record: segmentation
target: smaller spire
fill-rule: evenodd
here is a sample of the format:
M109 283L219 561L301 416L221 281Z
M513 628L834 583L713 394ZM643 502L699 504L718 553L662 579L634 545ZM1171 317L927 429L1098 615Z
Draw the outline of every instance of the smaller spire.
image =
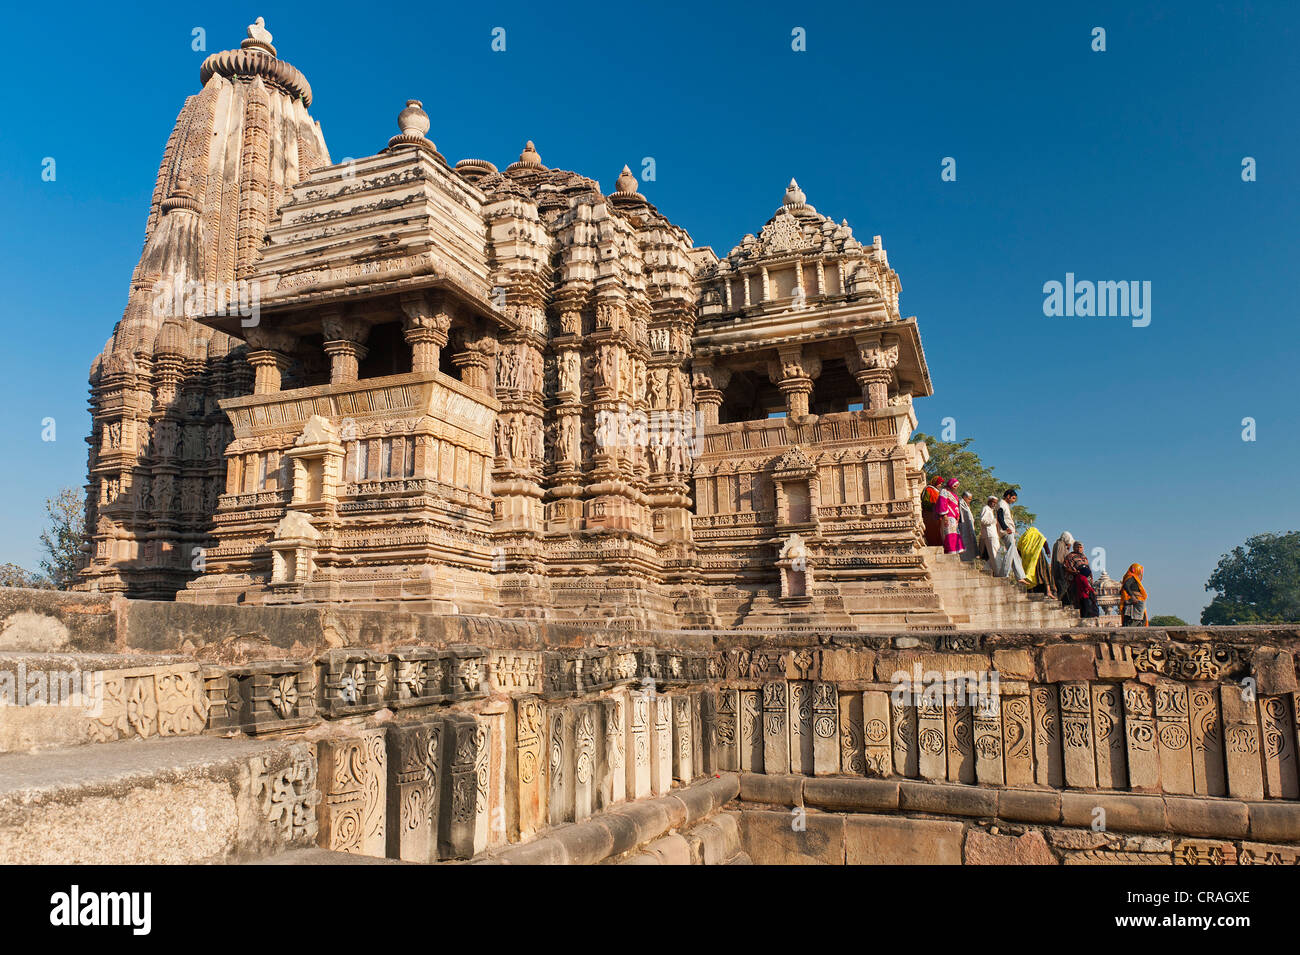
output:
M259 15L254 22L247 27L247 36L241 43L241 49L254 49L264 51L275 57L276 51L272 43L272 35L265 27L264 18Z
M806 195L799 187L796 180L792 178L785 192L784 203L785 207L790 209L801 208L806 204Z
M634 197L638 195L638 180L631 172L629 166L625 164L617 179L616 186L616 195L630 197Z
M399 114L398 121L401 134L405 136L424 137L432 125L428 114L423 110L421 101L414 99L406 101L406 106Z
M399 133L388 141L388 148L392 149L403 146L414 146L439 156L435 144L425 136L431 124L428 114L423 110L421 100L409 99L398 117Z
M542 162L533 142L528 140L517 161L506 168L506 173L525 171L538 171L546 169Z
M532 140L528 140L523 151L519 157L518 164L528 166L541 167L543 164Z
M161 212L165 214L176 209L184 209L198 213L202 212L202 205L195 197L191 187L191 181L188 173L182 171L173 187L160 206Z
M473 183L477 183L481 179L487 176L496 174L498 170L496 166L488 161L470 158L461 160L456 163L454 169L461 177Z

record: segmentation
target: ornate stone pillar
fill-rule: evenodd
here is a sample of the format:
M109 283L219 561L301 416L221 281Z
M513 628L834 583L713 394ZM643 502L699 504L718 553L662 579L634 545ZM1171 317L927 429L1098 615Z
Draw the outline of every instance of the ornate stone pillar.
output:
M412 371L418 373L431 373L439 370L440 350L447 345L451 319L450 311L443 305L433 307L427 294L423 292L405 293L401 296L401 304L404 314L404 338L412 350Z
M246 339L250 347L247 357L248 363L254 370L253 394L266 394L278 392L282 389L283 375L290 363L287 353L292 346L292 338L283 332L275 332L255 327L247 331Z
M482 391L492 392L492 377L493 357L496 351L495 342L488 334L467 334L465 338L465 349L453 355L452 361L460 371L462 382L469 387Z
M729 383L731 376L731 370L717 367L710 362L697 362L692 367L696 411L699 417L698 422L700 427L716 426L719 422L719 413L723 398L723 392Z
M888 395L894 371L900 356L898 339L891 335L875 335L855 337L856 357L850 358L850 365L859 384L862 388L864 407L869 410L880 410L888 407Z
M281 391L283 375L289 364L287 357L273 350L267 348L248 352L248 362L254 369L253 394L267 394Z
M814 356L805 356L801 347L797 345L778 349L779 361L769 363L769 378L780 390L785 398L788 418L796 418L808 415L814 379L819 376L821 369L821 359Z
M327 310L322 317L322 328L325 341L324 348L331 361L331 384L343 384L357 381L359 361L366 356L367 350L362 344L369 332L369 327L361 320L348 317L340 310Z

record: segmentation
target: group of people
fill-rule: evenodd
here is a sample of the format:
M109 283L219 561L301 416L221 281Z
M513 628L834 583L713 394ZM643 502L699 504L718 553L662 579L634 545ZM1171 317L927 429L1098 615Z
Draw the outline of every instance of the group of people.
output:
M961 553L964 560L985 559L995 577L1013 576L1030 591L1058 597L1062 604L1076 608L1083 618L1097 618L1100 612L1091 567L1082 545L1067 530L1050 549L1043 534L1031 526L1017 539L1013 509L1019 497L1015 489L1005 488L1001 497L989 495L977 521L971 509L973 493L960 490L960 480L935 475L922 492L922 511L927 545L944 547L945 553ZM1120 594L1120 609L1123 626L1146 626L1148 622L1142 565L1133 563L1124 576Z

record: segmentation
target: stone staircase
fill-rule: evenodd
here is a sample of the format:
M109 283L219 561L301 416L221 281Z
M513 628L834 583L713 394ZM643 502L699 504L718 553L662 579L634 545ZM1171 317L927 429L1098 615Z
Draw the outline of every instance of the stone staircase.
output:
M934 588L955 628L961 630L1002 629L1066 629L1083 626L1077 610L1061 605L1057 598L1038 594L1028 594L1018 581L992 576L984 560L963 561L960 554L945 554L941 547L926 547L925 552L926 562L930 569Z

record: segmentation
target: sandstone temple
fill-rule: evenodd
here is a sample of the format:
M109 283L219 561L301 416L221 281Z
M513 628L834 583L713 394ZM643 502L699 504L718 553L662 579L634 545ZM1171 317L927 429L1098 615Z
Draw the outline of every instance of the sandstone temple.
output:
M721 258L649 204L626 166L608 196L587 176L547 167L532 142L503 170L480 158L449 163L427 135L431 120L416 100L399 113L400 132L373 156L332 165L304 75L277 56L265 28L254 27L240 49L208 56L165 148L126 312L91 370L92 415L87 516L94 534L83 589L205 604L335 603L551 619L613 618L651 626L740 627L832 625L858 629L950 627L959 611L937 595L916 519L925 446L909 442L916 423L912 400L933 393L916 320L899 313L899 284L879 236L866 243L809 203L793 179L768 220Z
M165 146L124 316L92 368L87 553L77 593L0 590L0 862L338 862L341 853L397 863L1300 863L1300 633L1293 628L1082 628L1077 615L925 546L918 500L926 458L912 402L933 393L916 320L899 312L900 284L878 235L868 243L813 207L795 180L725 257L700 246L649 202L626 166L608 196L587 176L548 167L532 141L512 164L443 158L420 101L406 102L393 137L372 156L331 164L306 77L280 58L260 18L239 48L209 56Z

